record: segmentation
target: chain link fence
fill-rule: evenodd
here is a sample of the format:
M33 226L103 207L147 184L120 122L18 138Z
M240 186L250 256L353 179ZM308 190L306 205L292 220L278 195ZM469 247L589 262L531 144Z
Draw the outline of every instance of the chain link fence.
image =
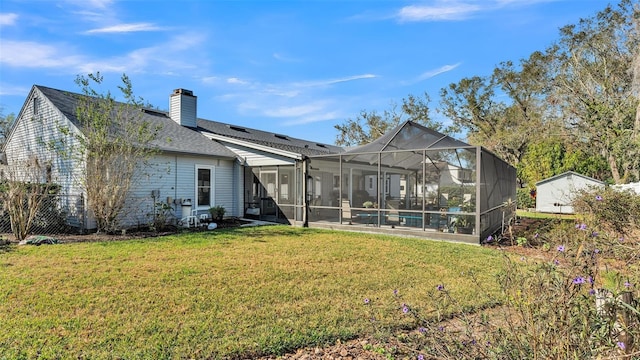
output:
M65 234L82 233L86 227L85 220L85 209L83 195L47 195L40 207L31 226L30 233L46 235L53 234ZM0 200L0 233L12 233L11 224L8 212L4 210L4 205Z

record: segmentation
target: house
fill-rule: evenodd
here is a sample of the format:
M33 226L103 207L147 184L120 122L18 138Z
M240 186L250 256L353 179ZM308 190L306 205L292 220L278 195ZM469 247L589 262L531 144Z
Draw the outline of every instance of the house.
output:
M171 206L176 218L205 213L212 206L223 205L227 216L250 217L299 226L398 233L413 236L478 243L499 228L505 216L512 216L512 210L504 205L515 198L516 178L515 169L482 147L472 146L411 121L404 122L372 143L347 150L336 146L197 117L197 97L187 89L176 89L169 96L169 112L142 108L140 118L161 130L152 144L158 150L129 194L121 222L125 227L148 224L156 205ZM83 134L76 116L76 108L81 95L42 86L33 86L7 139L4 149L8 166L33 157L47 164L48 177L61 186L61 206L69 216L69 223L92 229L91 217L73 204L83 204L82 161L63 158L45 145L61 137L70 146L76 138L68 133ZM451 225L455 219L467 219L469 231L460 236Z
M340 147L292 138L282 135L197 118L197 97L188 89L176 89L169 95L169 112L143 108L140 120L150 123L150 127L159 129L156 139L150 144L160 151L150 159L142 177L130 191L121 222L124 227L148 224L155 204L162 203L171 206L177 219L196 213L206 213L209 207L216 205L225 206L227 216L244 216L247 208L265 208L261 213L258 209L254 214L273 215L269 220L283 219L274 210L273 201L266 201L277 193L281 202L294 199L293 189L287 191L287 182L294 182L295 173L277 170L300 161L307 156L340 151ZM31 90L8 136L3 151L7 165L17 164L28 159L36 159L47 164L50 178L60 186L61 198L66 201L65 210L75 218L71 222L90 230L95 225L82 207L83 198L81 162L61 156L45 145L63 138L68 146L75 145L76 137L67 133L66 129L75 134L83 133L76 115L76 108L82 95L37 85ZM281 185L276 191L276 175ZM265 186L257 185L261 181Z
M574 210L571 204L575 194L581 190L586 190L591 187L600 188L604 188L605 184L598 180L570 171L542 180L536 183L537 192L536 193L536 211L540 212L557 213L573 214Z

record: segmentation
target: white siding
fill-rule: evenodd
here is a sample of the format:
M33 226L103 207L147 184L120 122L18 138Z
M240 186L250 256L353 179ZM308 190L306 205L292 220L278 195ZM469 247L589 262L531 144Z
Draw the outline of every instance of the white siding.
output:
M130 191L130 195L126 209L123 214L123 225L129 226L146 225L152 220L153 208L153 200L152 193L155 189L159 192L156 202L169 203L173 206L175 216L179 219L188 214L183 214L182 199L191 199L191 210L196 210L196 167L201 166L213 168L214 181L212 185L213 197L213 205L221 205L225 207L227 216L239 216L238 201L235 197L237 184L234 183L235 161L204 156L195 156L179 154L159 154L149 161L149 165L142 168L136 186ZM209 207L197 209L199 213L206 213Z
M70 146L77 145L76 135L79 133L77 129L57 108L52 105L44 95L34 88L27 99L19 115L15 125L8 137L5 149L7 160L9 166L18 166L28 159L36 157L40 164L51 164L52 181L62 186L61 193L77 195L82 193L80 184L82 164L76 159L70 159L66 156L62 156L50 147L61 140ZM34 98L36 99L37 111L34 112ZM71 132L64 135L63 130L67 130Z
M574 211L571 205L573 198L578 191L592 187L605 187L601 182L570 173L548 181L543 181L537 184L536 211L540 212L563 213L572 214Z

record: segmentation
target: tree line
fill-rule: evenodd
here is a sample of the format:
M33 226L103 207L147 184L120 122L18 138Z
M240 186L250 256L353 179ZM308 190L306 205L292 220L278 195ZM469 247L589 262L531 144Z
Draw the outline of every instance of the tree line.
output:
M640 7L630 0L622 0L616 5L610 5L593 16L560 28L558 40L546 49L534 52L528 57L517 62L507 61L500 63L489 75L464 78L441 89L439 107L435 110L451 120L452 125L447 127L430 118L429 95L418 96L410 95L402 101L402 106L393 105L382 113L364 110L356 117L334 126L338 132L336 144L349 146L367 143L405 120L412 120L448 134L465 133L469 143L487 148L516 168L520 187L533 186L537 181L570 170L608 182L617 184L640 181Z

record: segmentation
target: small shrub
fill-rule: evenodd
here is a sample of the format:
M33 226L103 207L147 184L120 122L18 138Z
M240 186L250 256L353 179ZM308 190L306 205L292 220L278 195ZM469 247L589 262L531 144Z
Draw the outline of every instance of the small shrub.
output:
M536 237L545 239L541 250L545 255L542 259L513 256L505 252L503 271L496 278L501 290L499 295L492 297L478 285L477 296L490 296L494 308L482 310L468 309L454 314L457 302L454 294L450 293L446 284L437 285L426 297L433 299L430 311L415 308L395 292L392 298L396 305L390 310L397 316L412 320L415 331L395 336L396 340L402 343L403 354L420 359L452 358L461 359L556 359L637 358L640 354L640 319L638 249L640 242L635 239L623 239L608 233L590 222L571 223L562 220ZM518 245L528 240L518 238ZM381 304L384 309L389 309L388 305Z
M599 224L604 228L622 234L626 233L630 230L640 228L640 196L630 191L617 191L610 188L605 189L591 189L580 191L573 201L573 206L575 211L584 215L588 221Z
M220 221L222 220L226 212L226 210L223 206L219 205L212 207L208 210L213 220Z
M531 189L527 188L518 188L516 193L517 203L518 208L523 209L535 208L536 204L535 202L535 198L531 196Z

